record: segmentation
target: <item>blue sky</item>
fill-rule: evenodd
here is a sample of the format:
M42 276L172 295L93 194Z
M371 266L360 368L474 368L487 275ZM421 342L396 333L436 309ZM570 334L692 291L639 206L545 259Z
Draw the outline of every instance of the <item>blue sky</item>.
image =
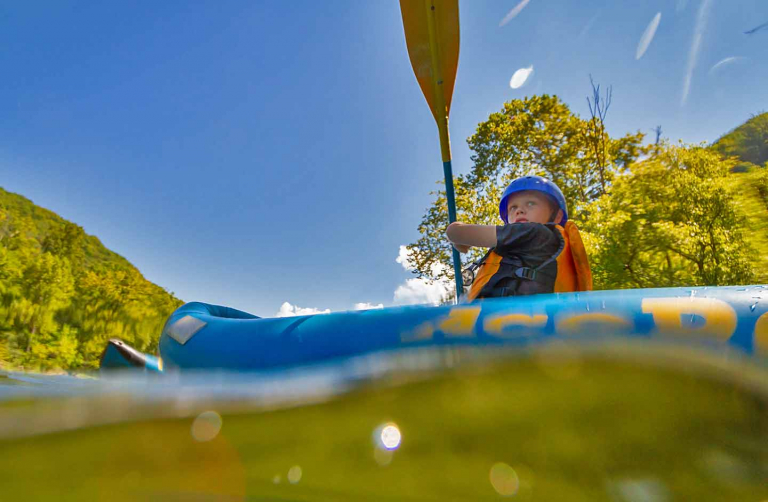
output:
M308 309L347 310L359 303L391 305L411 301L429 301L428 292L396 260L401 246L416 240L418 223L442 175L437 130L412 73L406 50L398 2L393 0L158 2L79 2L59 0L5 3L0 10L0 187L20 194L78 224L132 262L149 279L184 299L227 305L265 316L275 315L284 303ZM692 142L711 141L768 106L768 29L743 34L768 20L768 4L763 0L653 0L643 1L575 0L471 1L460 1L461 53L451 115L454 172L465 173L472 167L465 141L475 127L508 100L536 93L558 94L577 114L586 115L590 75L615 93L607 122L614 135L661 126L666 137ZM660 12L659 24L640 59L636 58L644 31ZM533 72L520 89L509 87L514 71L533 66Z

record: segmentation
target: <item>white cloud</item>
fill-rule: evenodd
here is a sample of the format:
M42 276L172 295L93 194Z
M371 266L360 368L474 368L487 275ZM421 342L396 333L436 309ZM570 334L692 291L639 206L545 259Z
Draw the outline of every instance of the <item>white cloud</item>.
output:
M636 60L639 60L643 56L653 39L661 19L661 12L658 12L648 25L641 37L636 50Z
M502 27L516 17L528 4L531 0L523 0L513 8L502 20L499 24L499 27Z
M405 305L428 304L438 305L445 302L453 292L455 287L453 282L444 280L431 281L423 278L409 278L397 287L393 296L393 305ZM330 309L321 310L313 307L299 307L288 302L284 302L274 317L285 317L331 313ZM416 269L409 259L406 245L401 245L396 260L405 270L410 272ZM359 310L382 309L386 307L381 303L375 304L368 302L359 302L354 304L353 310ZM437 263L432 266L430 274L437 277L445 268L443 264Z
M380 304L372 304L367 302L363 302L361 303L355 303L354 306L354 310L363 310L378 309L382 309L384 308L383 304L379 303Z
M320 310L312 307L308 308L300 307L292 305L288 302L284 302L281 306L279 310L274 317L286 317L304 315L322 314L331 313L330 309Z
M419 278L407 279L405 283L398 286L394 294L393 303L397 305L431 304L438 305L445 301L448 295L448 288L441 282L435 281L430 284L427 280Z
M421 278L406 279L405 283L398 286L394 293L393 304L398 305L429 304L438 305L446 300L453 288L453 283L445 280L431 281ZM410 262L408 258L406 246L401 245L399 249L399 254L396 260L407 271L412 271L416 268ZM431 272L434 276L445 267L439 263L433 265Z
M531 65L530 67L518 69L513 75L510 81L510 88L517 89L523 86L531 75L533 74L533 66Z
M399 248L399 253L397 259L396 257L396 262L400 264L405 270L410 271L414 270L415 268L411 263L409 259L408 254L407 246L401 245Z

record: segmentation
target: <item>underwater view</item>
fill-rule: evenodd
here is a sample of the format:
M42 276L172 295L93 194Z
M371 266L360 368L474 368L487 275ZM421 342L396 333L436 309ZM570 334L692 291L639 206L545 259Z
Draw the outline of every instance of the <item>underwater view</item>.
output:
M735 355L729 358L667 346L618 345L586 347L562 344L523 353L449 349L370 356L338 364L272 375L202 374L167 379L119 377L101 381L26 381L8 373L2 381L0 482L7 500L499 500L568 500L581 501L764 500L768 495L768 390L765 366L756 366Z

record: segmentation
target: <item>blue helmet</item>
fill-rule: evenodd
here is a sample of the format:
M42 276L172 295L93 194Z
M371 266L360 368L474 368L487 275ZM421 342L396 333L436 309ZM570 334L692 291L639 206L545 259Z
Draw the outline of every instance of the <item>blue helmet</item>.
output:
M557 224L564 225L568 219L567 207L565 198L562 192L556 184L540 176L526 176L513 180L510 184L504 191L499 204L499 214L504 223L508 223L507 216L507 201L510 196L515 193L529 190L533 190L541 192L549 196L563 212L562 220Z

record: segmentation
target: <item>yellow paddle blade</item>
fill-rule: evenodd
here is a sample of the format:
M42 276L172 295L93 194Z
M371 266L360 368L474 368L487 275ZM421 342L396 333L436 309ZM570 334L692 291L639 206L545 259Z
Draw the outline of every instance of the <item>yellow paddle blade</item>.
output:
M459 21L458 0L400 0L401 10L408 52L415 75L436 121L449 115L452 95L457 71L459 51ZM430 14L433 18L434 34L430 35ZM443 103L445 108L444 114L437 112Z

